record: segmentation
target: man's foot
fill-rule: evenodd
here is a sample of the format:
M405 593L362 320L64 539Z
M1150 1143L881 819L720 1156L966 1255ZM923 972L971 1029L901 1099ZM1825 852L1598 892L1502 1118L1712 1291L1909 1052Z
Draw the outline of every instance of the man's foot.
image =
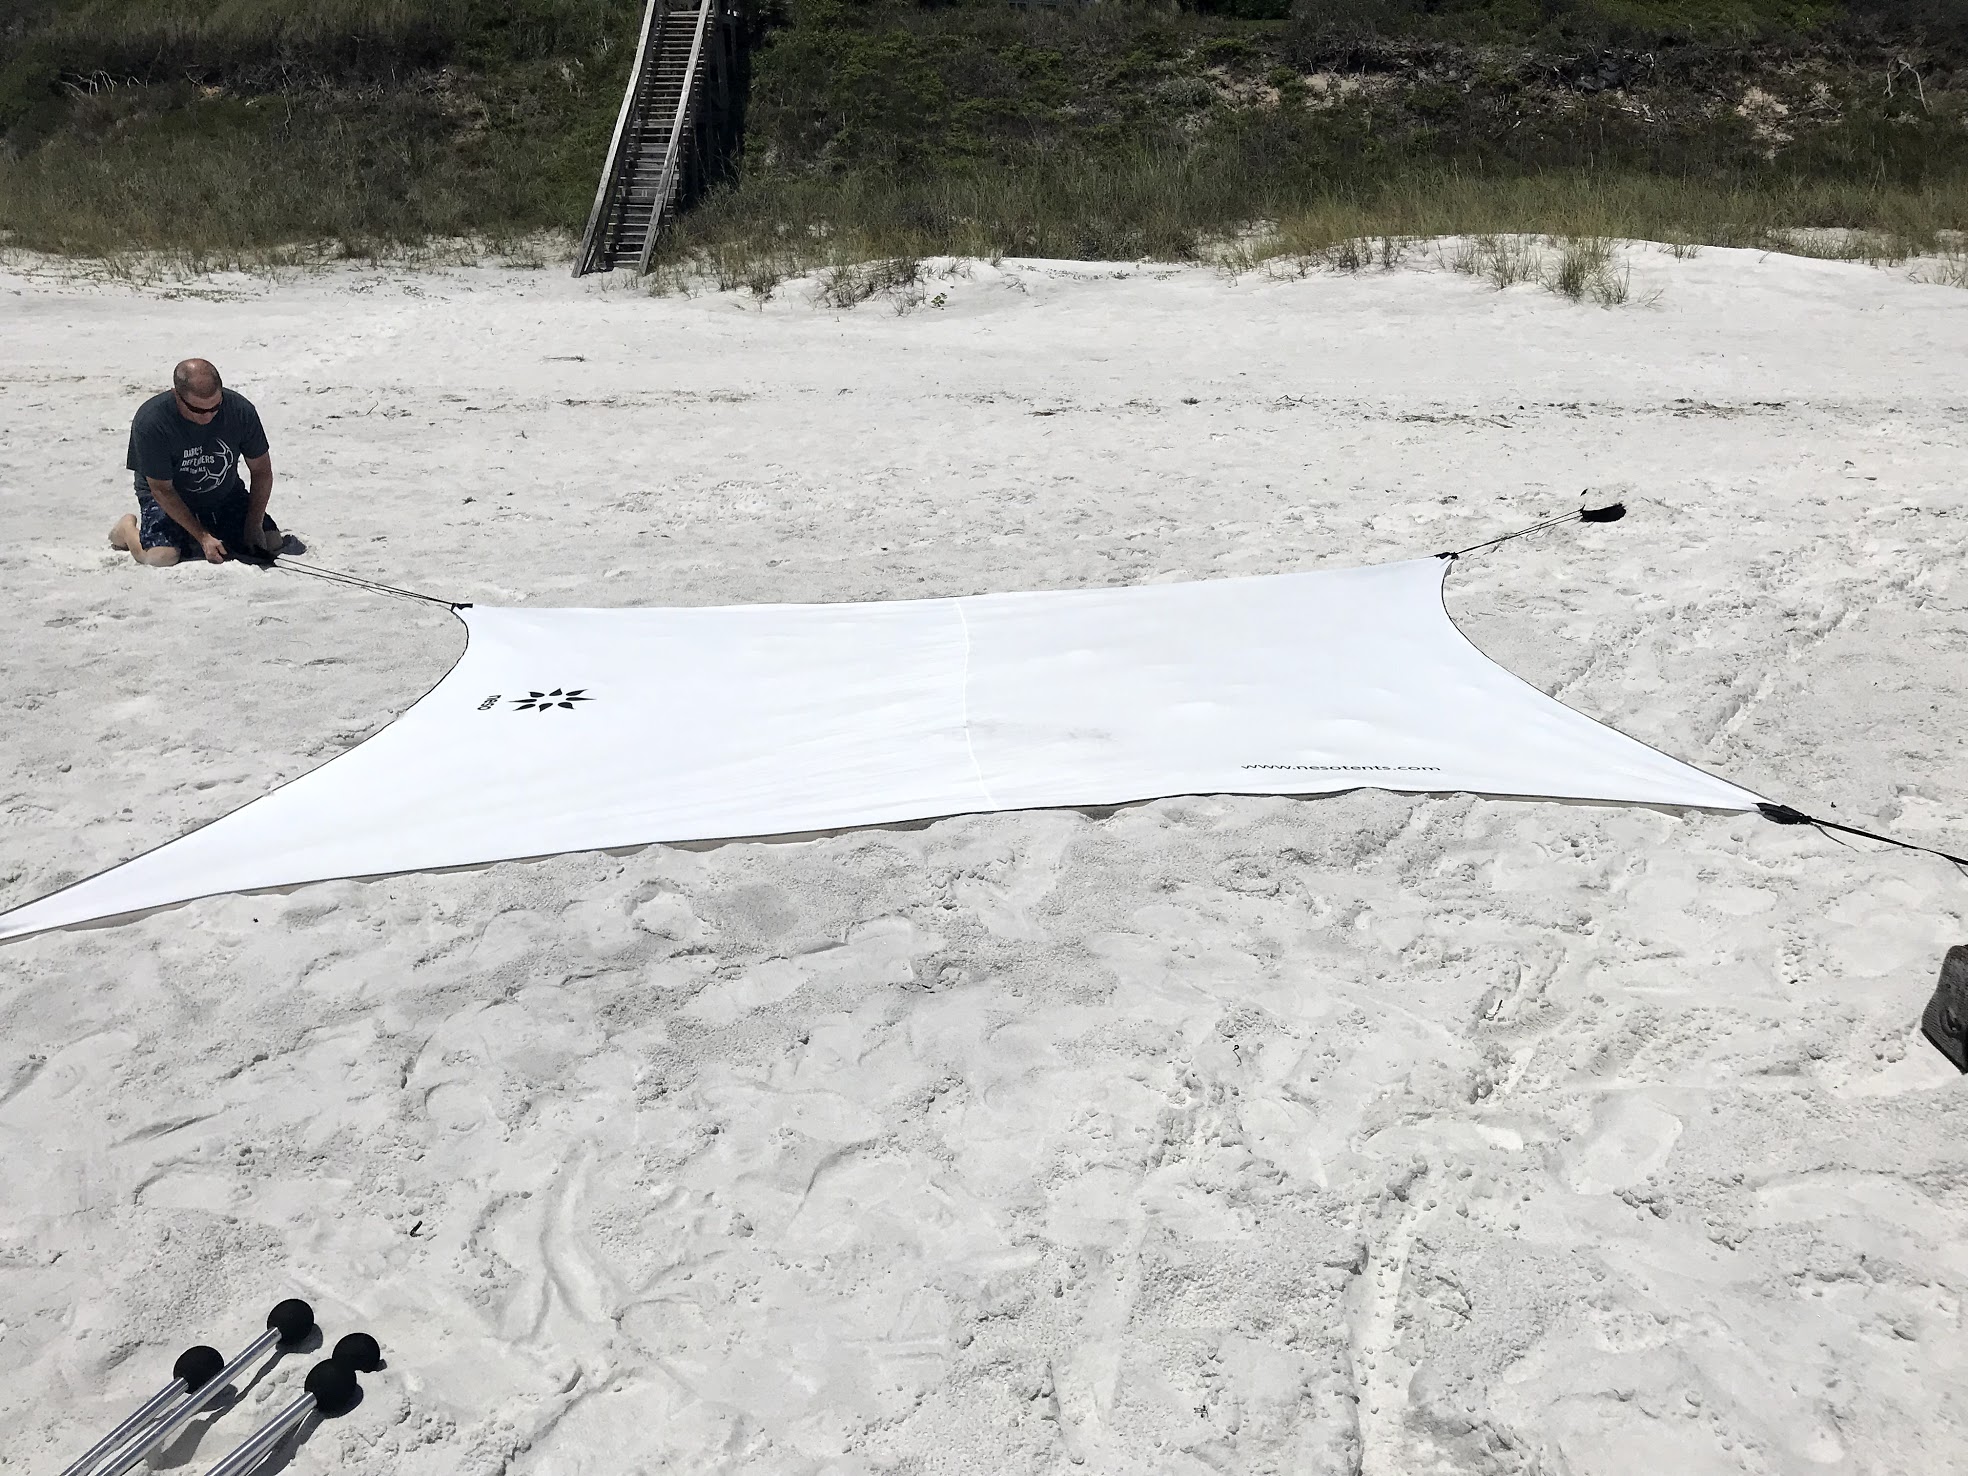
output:
M145 548L142 543L139 525L135 515L125 513L113 527L108 537L111 547L127 552L138 562L155 567L165 567L179 562L178 550L170 547Z

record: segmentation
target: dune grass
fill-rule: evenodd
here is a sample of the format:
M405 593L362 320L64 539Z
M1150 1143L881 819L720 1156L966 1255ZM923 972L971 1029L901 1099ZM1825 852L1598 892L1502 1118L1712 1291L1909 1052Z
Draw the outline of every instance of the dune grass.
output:
M1053 158L1021 168L976 169L917 180L861 174L829 179L795 178L742 186L708 201L669 241L658 284L668 288L696 278L760 293L784 277L856 263L941 256L1210 261L1246 270L1280 259L1366 265L1379 241L1547 236L1579 243L1625 239L1774 250L1875 261L1958 254L1968 228L1968 177L1914 187L1868 182L1793 178L1741 184L1589 169L1500 176L1417 170L1350 190L1280 191L1255 198L1193 156L1144 153L1123 159ZM1568 265L1562 290L1574 296L1610 297L1604 262L1580 257Z
M660 245L664 281L695 274L764 291L789 272L944 255L1236 261L1359 256L1372 241L1532 234L1578 242L1625 238L1898 255L1936 250L1968 227L1968 25L1962 0L1297 0L1194 0L1189 9L1125 0L1086 7L1018 9L990 0L770 0L771 28L755 56L744 162L736 184L711 193ZM195 268L410 251L434 237L504 241L581 227L620 93L640 0L189 0L164 8L128 0L17 0L0 19L0 244L95 258L142 252ZM1564 288L1599 280L1581 257Z
M136 252L155 254L200 269L386 253L435 237L480 236L500 240L556 228L585 209L593 188L588 164L605 147L614 104L566 109L560 126L542 141L519 129L490 125L461 140L441 106L421 97L382 95L358 101L273 96L205 100L193 108L131 117L96 134L70 133L50 139L26 158L0 162L0 216L12 244L67 255L107 257Z
M193 265L225 265L406 248L433 236L515 237L577 224L590 199L641 14L640 0L182 0L164 8L131 0L18 0L0 20L0 243L72 255L155 254Z
M1055 14L979 5L925 8L880 1L790 0L792 22L757 59L746 167L736 186L711 195L660 244L666 284L698 275L755 289L791 272L936 255L1240 261L1362 253L1373 240L1534 235L1577 241L1629 238L1780 249L1835 240L1887 257L1934 250L1968 227L1968 87L1953 85L1945 43L1894 51L1920 21L1919 0L1835 4L1798 0L1303 0L1291 20L1247 21L1119 4ZM1612 281L1581 257L1559 288L1589 298L1615 295ZM1926 67L1918 93L1903 79L1888 96L1883 67L1909 54ZM1233 14L1263 0L1222 0Z

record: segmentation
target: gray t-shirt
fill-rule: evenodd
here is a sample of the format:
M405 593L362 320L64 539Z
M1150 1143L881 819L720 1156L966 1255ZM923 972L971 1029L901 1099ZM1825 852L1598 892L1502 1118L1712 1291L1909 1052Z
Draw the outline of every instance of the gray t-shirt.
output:
M239 461L265 455L270 447L256 409L244 396L225 388L219 413L202 425L184 418L171 391L156 395L141 406L133 419L127 461L140 502L151 499L146 478L169 481L193 511L244 496L245 487L239 473Z

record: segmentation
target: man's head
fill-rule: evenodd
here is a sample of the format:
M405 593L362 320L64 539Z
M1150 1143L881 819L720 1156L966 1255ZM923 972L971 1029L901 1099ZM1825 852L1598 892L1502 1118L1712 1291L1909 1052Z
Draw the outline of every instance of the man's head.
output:
M186 418L200 424L207 424L223 405L222 383L218 370L208 360L193 358L180 362L173 371L173 389L179 413Z

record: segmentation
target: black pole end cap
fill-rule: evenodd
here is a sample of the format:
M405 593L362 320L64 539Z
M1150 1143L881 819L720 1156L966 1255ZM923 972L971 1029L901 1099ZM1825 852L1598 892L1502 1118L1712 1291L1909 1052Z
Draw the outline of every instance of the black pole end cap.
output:
M299 1299L287 1299L277 1304L269 1313L266 1326L280 1334L279 1342L283 1346L291 1346L305 1339L315 1328L314 1314L309 1304Z
M354 1372L330 1358L317 1363L310 1370L304 1382L304 1390L315 1398L317 1411L325 1417L333 1417L346 1412L353 1407L360 1393L359 1383Z
M382 1359L377 1339L365 1332L355 1332L343 1336L336 1344L331 1355L332 1361L354 1372L374 1372L382 1367Z
M225 1365L224 1356L216 1349L202 1344L187 1349L179 1356L173 1367L173 1377L182 1380L188 1392L195 1392L207 1385L222 1371Z
M1589 523L1607 523L1619 521L1626 515L1626 508L1622 502L1616 502L1602 508L1581 510L1579 516L1581 521Z
M1777 824L1786 825L1815 824L1810 817L1789 806L1767 802L1758 802L1757 811L1766 818Z

